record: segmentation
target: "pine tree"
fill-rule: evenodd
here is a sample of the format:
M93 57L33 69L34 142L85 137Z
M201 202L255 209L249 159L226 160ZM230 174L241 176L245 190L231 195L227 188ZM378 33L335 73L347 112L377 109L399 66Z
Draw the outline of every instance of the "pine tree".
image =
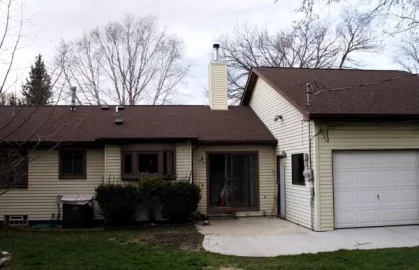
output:
M26 79L26 83L22 86L23 104L31 106L38 106L47 105L52 95L51 86L51 79L47 72L44 62L40 53L36 58L35 64L31 68L29 74L29 78Z

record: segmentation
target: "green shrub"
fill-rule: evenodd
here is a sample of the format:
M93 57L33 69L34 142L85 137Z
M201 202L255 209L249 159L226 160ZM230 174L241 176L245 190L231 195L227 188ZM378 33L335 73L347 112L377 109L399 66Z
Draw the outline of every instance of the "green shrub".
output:
M141 204L145 206L147 210L148 218L149 222L154 222L156 219L156 210L158 202L162 189L163 185L163 181L158 178L144 178L139 181L139 185L138 185L140 200L141 200Z
M198 203L200 199L200 189L197 185L182 181L174 182L175 183L168 182L164 184L162 190L160 199L162 204L162 208L163 216L168 218L172 221L177 223L180 222L187 222L192 217L198 206Z
M98 203L105 220L105 225L116 227L133 225L131 224L135 221L135 216L137 209L139 196L137 187L131 185L109 184L102 184L96 188L96 200Z

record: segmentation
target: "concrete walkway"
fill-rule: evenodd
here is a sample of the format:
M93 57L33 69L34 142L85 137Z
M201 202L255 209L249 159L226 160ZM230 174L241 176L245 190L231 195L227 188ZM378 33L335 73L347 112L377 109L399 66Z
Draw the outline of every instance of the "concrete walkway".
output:
M268 257L282 255L293 255L307 253L312 253L336 251L342 249L373 249L399 247L408 247L419 246L419 226L406 226L352 229L344 229L326 232L314 232L284 220L276 218L241 218L233 220L212 220L211 225L205 226L197 226L198 230L205 235L203 243L204 249L211 252L229 255L260 257Z

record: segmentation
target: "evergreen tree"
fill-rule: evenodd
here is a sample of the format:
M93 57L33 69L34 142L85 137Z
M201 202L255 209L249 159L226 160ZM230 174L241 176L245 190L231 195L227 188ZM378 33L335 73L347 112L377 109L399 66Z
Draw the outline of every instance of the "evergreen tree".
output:
M42 55L39 54L36 58L35 64L31 66L31 69L29 73L29 78L26 79L26 83L22 86L23 104L31 106L38 106L47 105L52 95L51 86L51 79L47 72L44 62L42 59Z

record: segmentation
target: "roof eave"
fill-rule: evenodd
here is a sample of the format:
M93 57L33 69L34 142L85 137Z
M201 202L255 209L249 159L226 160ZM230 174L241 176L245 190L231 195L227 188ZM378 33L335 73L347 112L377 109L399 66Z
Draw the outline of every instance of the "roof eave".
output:
M265 140L199 140L197 143L201 145L251 145L249 144L258 145L267 145L276 146L278 142L276 139L267 139Z
M419 121L419 114L377 114L357 113L335 114L329 113L310 113L308 120L315 120L319 121L323 120L332 121L346 121L350 122L363 121L378 121L382 122L401 121Z

